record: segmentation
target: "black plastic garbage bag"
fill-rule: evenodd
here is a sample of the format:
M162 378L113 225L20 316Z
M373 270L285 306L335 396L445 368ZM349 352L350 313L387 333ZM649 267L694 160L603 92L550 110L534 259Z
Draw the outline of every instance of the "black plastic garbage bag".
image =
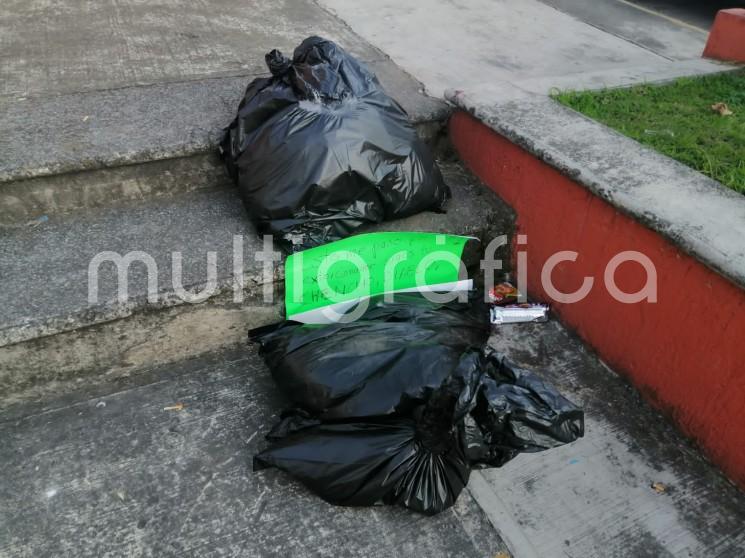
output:
M286 247L306 248L345 237L362 225L406 216L426 210L441 211L450 193L428 148L418 137L404 110L385 93L374 74L335 43L316 37L309 37L296 47L292 61L276 50L267 54L266 61L273 77L254 80L248 87L235 119L226 130L220 148L230 174L237 183L248 212L257 225L260 233L275 234Z
M372 300L369 310L356 322L318 326L287 323L252 331L277 383L294 405L267 436L272 445L254 457L254 470L276 467L292 475L325 500L342 505L398 504L423 513L434 514L452 505L467 482L471 468L499 467L522 452L537 452L573 441L584 435L583 412L537 375L520 367L484 344L489 333L485 307L478 302L435 304L418 295L406 294L387 304L381 297Z
M304 411L287 411L267 437L273 444L254 457L254 470L274 467L289 473L326 501L337 505L366 506L377 504L397 504L419 512L434 514L452 506L465 485L473 468L498 467L522 452L535 452L571 442L583 435L583 412L528 370L518 368L500 354L487 349L466 351L452 375L436 390L424 389L420 401L407 416L393 415L331 421L324 421Z
M278 386L294 405L323 419L363 417L394 413L405 414L410 407L422 403L425 392L439 387L456 370L463 352L469 348L480 348L489 336L488 308L476 298L468 303L452 302L441 304L432 302L418 294L397 294L392 302L386 302L382 296L371 299L369 308L361 318L353 322L319 326L287 322L250 331L250 338L261 343L261 352Z
M290 416L285 418L268 437L274 440L273 445L254 457L254 471L274 466L292 475L323 499L333 504L351 506L370 506L376 504L400 505L425 514L435 514L453 505L468 480L471 469L463 450L462 431L453 421L455 397L444 390L431 395L426 405L418 406L410 417L391 416L366 418L362 421L324 422Z

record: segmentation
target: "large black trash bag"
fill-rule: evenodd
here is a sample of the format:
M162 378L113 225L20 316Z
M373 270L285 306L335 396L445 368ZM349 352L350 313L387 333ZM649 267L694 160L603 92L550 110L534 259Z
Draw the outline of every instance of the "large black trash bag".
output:
M391 302L386 302L382 296L372 298L368 309L358 321L319 326L287 322L250 331L250 338L261 344L261 352L278 386L294 405L323 419L353 418L398 413L405 414L410 406L420 404L426 391L441 386L457 367L463 352L469 348L480 348L489 336L488 309L476 294L470 302L433 303L419 294L396 294Z
M323 499L333 504L351 506L370 506L376 504L400 505L425 514L436 514L453 505L469 478L470 468L463 449L462 430L453 416L457 395L445 388L429 393L426 404L416 407L409 417L394 416L372 417L359 421L324 422L294 415L286 416L268 437L274 444L254 457L254 471L274 466L292 475Z
M274 466L290 474L328 502L341 505L367 506L379 503L400 505L419 512L435 514L452 505L466 484L472 468L499 467L520 453L539 451L571 442L583 435L583 412L530 371L520 369L502 355L488 348L466 350L451 375L435 390L425 389L408 415L393 415L328 421L298 409L286 411L281 420L267 436L272 445L254 457L254 471Z
M522 452L536 452L574 441L584 434L583 412L535 373L523 369L485 344L489 333L487 308L477 293L467 302L434 303L417 294L396 294L392 303L376 296L359 321L316 326L287 322L254 330L250 336L261 344L261 351L278 385L293 404L267 436L272 445L254 457L254 470L275 467L291 474L328 502L344 505L396 504L431 515L452 505L467 481L471 468L499 467Z
M286 248L307 248L345 237L362 225L410 215L426 210L441 211L450 193L428 148L418 137L404 110L385 93L374 74L335 43L316 37L309 37L296 48L291 61L276 50L267 54L266 60L273 77L256 79L248 87L235 119L226 130L220 148L230 174L237 183L248 212L257 225L260 233L276 235Z

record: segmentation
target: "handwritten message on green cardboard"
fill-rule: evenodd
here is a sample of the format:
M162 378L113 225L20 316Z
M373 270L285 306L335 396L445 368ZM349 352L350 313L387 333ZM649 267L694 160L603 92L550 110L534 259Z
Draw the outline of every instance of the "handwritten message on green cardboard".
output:
M468 237L431 233L407 232L383 232L358 235L291 255L285 264L285 304L287 317L336 303L381 294L388 291L398 291L417 287L455 282L459 280L459 263Z

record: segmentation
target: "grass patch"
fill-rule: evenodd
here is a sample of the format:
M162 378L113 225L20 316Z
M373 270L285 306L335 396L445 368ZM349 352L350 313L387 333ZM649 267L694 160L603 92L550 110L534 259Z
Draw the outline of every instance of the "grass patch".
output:
M580 92L567 91L554 94L554 99L672 158L677 160L739 192L745 193L745 70L716 75L691 78L682 78L665 85L642 85L624 89ZM723 116L712 110L711 105L724 102L734 114Z

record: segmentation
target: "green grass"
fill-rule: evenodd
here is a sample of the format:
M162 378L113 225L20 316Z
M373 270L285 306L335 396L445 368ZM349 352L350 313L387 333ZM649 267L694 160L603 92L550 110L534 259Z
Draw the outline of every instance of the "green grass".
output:
M629 88L582 92L558 92L553 95L554 99L662 153L687 165L739 192L745 193L745 70L695 78L683 78L661 86L642 85ZM734 114L730 116L722 116L711 109L711 105L723 101Z

